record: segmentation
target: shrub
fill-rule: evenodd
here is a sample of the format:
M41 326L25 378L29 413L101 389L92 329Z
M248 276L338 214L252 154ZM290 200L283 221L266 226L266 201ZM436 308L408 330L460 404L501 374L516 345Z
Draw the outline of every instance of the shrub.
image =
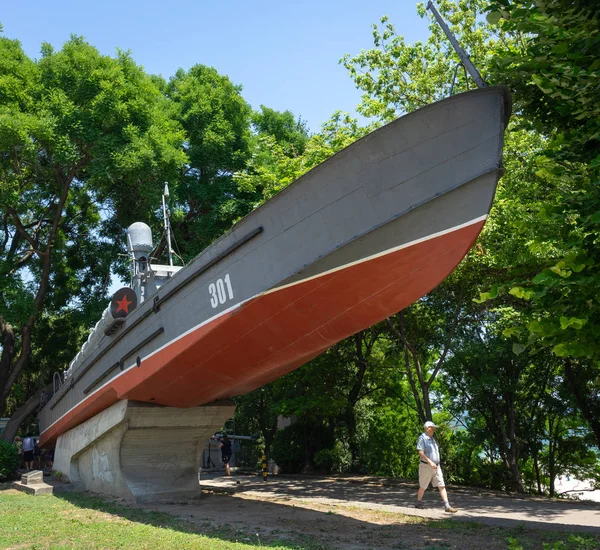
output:
M283 472L288 473L299 473L302 469L304 460L303 437L303 427L299 422L277 432L272 445L271 456Z
M20 465L20 459L16 445L0 439L0 482L9 479L14 473Z
M314 462L317 467L330 473L344 473L350 470L352 459L348 446L338 439L334 444L333 448L329 449L323 449L317 452L314 457Z
M314 454L317 449L321 449L331 444L327 428L322 424L304 424L299 421L276 433L271 450L271 457L279 467L281 472L290 474L309 471L314 465Z

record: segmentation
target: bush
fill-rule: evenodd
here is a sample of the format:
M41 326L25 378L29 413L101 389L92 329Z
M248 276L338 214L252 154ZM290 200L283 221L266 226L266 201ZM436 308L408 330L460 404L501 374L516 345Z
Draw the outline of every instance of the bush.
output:
M5 481L11 477L20 465L20 459L16 445L0 439L0 481Z
M338 440L334 443L333 449L323 449L317 452L314 457L315 464L318 468L326 471L329 473L344 473L350 471L352 459L350 450L342 441Z
M275 435L271 450L271 456L283 473L289 474L310 471L313 465L315 451L332 444L326 428L323 424L310 424L306 425L301 422L297 422L279 431Z
M281 471L289 474L294 473L298 473L302 470L304 459L303 436L304 438L303 427L300 423L296 423L281 430L276 433L272 446L271 453L271 457L277 464Z

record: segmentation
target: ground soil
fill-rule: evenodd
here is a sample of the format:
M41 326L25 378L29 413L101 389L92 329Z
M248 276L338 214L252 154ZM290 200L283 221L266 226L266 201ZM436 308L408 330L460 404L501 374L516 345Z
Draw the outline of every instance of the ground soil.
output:
M544 498L516 497L490 491L449 487L450 502L460 510L455 514L444 513L438 493L430 490L425 494L426 510L414 509L416 483L372 477L332 477L276 476L265 482L256 475L235 475L230 478L203 474L201 480L202 494L191 498L165 498L135 505L150 510L165 512L209 529L226 527L238 533L241 540L264 542L279 539L295 541L303 548L368 549L435 549L458 548L462 550L477 549L507 549L514 538L513 547L538 548L561 541L568 544L562 548L587 549L600 548L600 504L553 500Z

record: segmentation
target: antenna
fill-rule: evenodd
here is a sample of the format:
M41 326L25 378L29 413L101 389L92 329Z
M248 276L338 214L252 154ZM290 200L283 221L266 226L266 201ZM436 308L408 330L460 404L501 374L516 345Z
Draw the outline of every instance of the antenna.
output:
M464 66L467 70L479 88L483 88L487 86L475 66L471 61L469 56L460 45L444 21L431 0L427 3L427 9L431 11L454 48Z
M170 266L174 266L173 265L171 242L170 219L169 220L170 213L167 205L166 200L169 196L168 182L165 182L164 192L162 197L163 213L164 226L166 231L168 252L169 264Z
M129 232L127 232L127 238L128 246L132 264L131 265L131 285L133 288L133 281L137 272L136 261L135 254L133 250L133 244Z

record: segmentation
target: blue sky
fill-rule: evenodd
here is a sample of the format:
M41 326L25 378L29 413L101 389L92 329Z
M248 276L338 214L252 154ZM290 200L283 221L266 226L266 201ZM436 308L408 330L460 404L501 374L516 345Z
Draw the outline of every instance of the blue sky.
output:
M41 43L45 41L58 48L73 34L82 35L104 54L114 55L116 48L131 51L135 61L151 74L159 74L168 79L180 67L186 69L198 63L212 66L243 87L242 96L256 109L262 104L277 110L290 110L305 119L314 132L336 109L353 112L361 97L338 60L346 53L355 54L372 46L372 23L378 23L381 15L389 15L398 32L411 42L428 38L427 23L416 15L416 0L375 0L371 1L341 0L307 0L296 2L269 0L232 0L228 2L132 0L93 2L66 0L41 1L31 0L27 2L3 2L0 8L0 22L4 27L4 36L18 39L29 57L38 58Z

